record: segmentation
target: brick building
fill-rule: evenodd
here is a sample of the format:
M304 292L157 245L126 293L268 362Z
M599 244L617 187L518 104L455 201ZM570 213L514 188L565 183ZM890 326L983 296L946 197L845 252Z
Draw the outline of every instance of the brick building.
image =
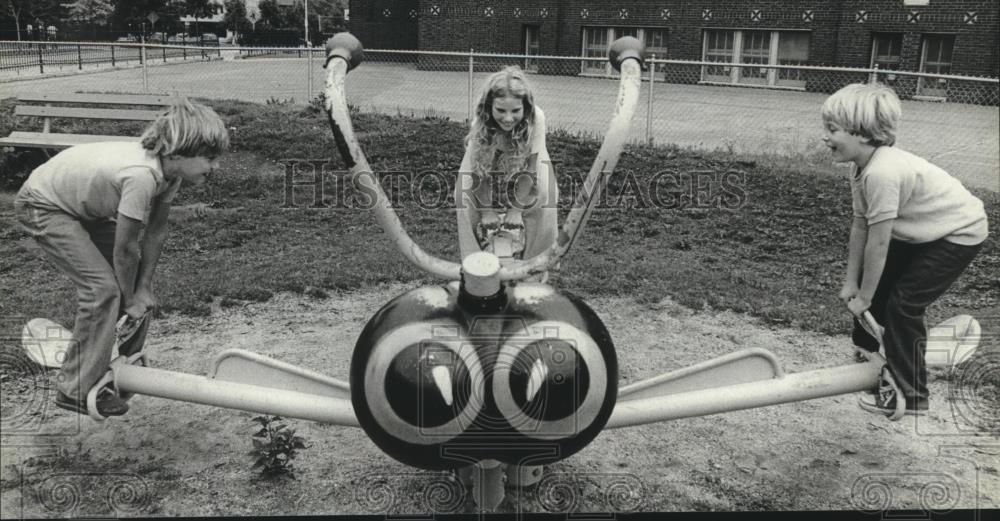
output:
M614 2L560 0L351 0L350 29L371 49L415 49L433 51L468 51L565 56L604 56L608 43L625 34L644 39L648 52L662 58L732 63L821 65L889 69L934 73L998 77L998 1L994 0L628 0ZM807 88L808 74L746 67L701 67L693 81ZM560 73L605 74L608 68L600 62L569 62L572 69ZM932 86L925 85L915 94L938 95Z

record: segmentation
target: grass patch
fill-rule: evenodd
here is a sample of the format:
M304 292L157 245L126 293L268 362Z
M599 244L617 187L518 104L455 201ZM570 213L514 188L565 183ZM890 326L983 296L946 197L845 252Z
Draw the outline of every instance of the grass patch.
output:
M850 212L850 189L844 176L817 158L750 156L658 146L628 146L601 204L554 280L557 285L585 296L631 296L644 303L668 297L693 308L728 309L752 314L773 323L828 333L846 333L849 324L842 304L836 299L845 265ZM367 209L335 206L356 196L347 183L335 183L340 164L325 115L316 105L258 104L226 100L207 100L231 127L233 151L224 158L222 171L203 189L182 189L178 204L203 202L222 210L205 219L175 222L158 269L157 290L163 311L205 315L216 298L225 306L268 299L277 291L291 291L322 299L331 291L355 290L386 282L433 283L432 279L408 264L391 246ZM372 167L378 172L442 172L418 187L404 183L386 186L410 235L429 252L457 261L458 254L450 185L461 161L464 127L442 118L354 113L354 124ZM42 260L29 239L15 226L10 203L17 177L15 165L30 172L31 158L4 155L4 171L11 173L8 190L0 196L0 286L6 288L0 312L9 317L47 316L67 324L73 320L73 295L64 278ZM1000 253L992 236L972 266L930 313L931 323L961 311L998 322ZM554 131L547 140L561 188L560 215L564 219L576 189L591 165L600 143L595 138ZM326 183L321 193L309 183L286 190L286 172L273 162L292 158L313 160ZM136 134L142 129L115 123L87 124L87 132ZM1000 195L979 191L992 223L1000 223ZM0 134L13 129L13 100L0 101ZM82 131L79 121L55 120L55 131ZM308 183L314 177L308 168L287 178ZM5 325L3 334L13 333L24 323L18 318ZM442 208L421 208L420 201L446 200ZM34 123L19 121L18 128L30 128Z

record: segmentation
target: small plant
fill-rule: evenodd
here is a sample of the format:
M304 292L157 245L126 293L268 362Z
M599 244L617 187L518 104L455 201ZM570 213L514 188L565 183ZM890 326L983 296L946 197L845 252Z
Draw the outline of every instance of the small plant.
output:
M309 113L320 114L324 114L326 107L326 95L325 91L321 91L318 95L311 100L308 106Z
M274 96L270 96L265 102L266 105L277 106L281 106L290 105L294 103L294 98L278 98Z
M263 476L270 477L287 476L295 480L294 467L291 461L296 457L298 450L308 448L303 438L295 435L295 430L287 428L286 424L280 423L283 419L278 416L273 417L259 416L251 420L260 424L262 428L253 435L253 449L249 452L255 459L252 469L260 467Z

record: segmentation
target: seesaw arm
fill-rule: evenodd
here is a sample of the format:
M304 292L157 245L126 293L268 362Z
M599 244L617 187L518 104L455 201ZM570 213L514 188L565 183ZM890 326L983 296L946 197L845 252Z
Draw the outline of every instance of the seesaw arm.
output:
M870 389L876 386L880 370L885 363L881 356L873 354L868 362L784 375L773 354L763 349L748 349L710 360L690 367L625 386L620 390L618 400L606 428L619 428L766 406L831 396Z
M110 371L91 391L88 397L90 416L98 421L106 418L97 414L95 404L96 392L111 382L122 393L135 393L188 402L344 426L360 427L350 400L349 385L345 382L261 355L238 349L231 349L220 354L214 362L208 376L201 376L141 366L142 354L118 358L112 362Z

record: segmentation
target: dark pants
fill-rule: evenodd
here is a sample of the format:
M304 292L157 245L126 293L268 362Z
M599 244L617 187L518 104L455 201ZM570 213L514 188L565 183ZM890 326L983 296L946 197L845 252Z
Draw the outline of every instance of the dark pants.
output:
M883 342L887 363L908 403L915 399L927 399L925 356L927 331L924 319L925 309L943 294L961 274L980 250L983 245L963 246L940 240L922 244L913 244L892 240L889 246L885 266L870 307L871 314L885 328ZM855 318L852 340L859 347L872 351L878 350L879 342L865 331Z

